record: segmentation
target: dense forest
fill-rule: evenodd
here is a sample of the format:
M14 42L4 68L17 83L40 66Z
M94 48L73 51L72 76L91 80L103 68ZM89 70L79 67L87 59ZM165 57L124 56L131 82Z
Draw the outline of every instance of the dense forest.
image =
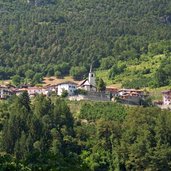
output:
M36 170L45 171L78 171L114 171L145 170L159 170L166 171L171 169L170 159L171 157L171 111L162 111L157 108L129 107L110 102L71 102L53 96L49 98L40 95L30 101L26 91L18 97L14 96L7 100L0 103L0 170L4 171L9 170L38 171Z
M41 82L44 76L55 76L60 78L69 74L75 79L81 79L85 77L91 63L97 71L107 71L108 79L115 81L120 78L129 77L122 86L133 88L138 88L151 86L155 88L171 84L171 0L126 0L41 0L0 0L0 80L11 79L14 84L27 83L37 84ZM167 110L161 110L156 107L131 107L112 102L71 101L55 96L46 97L41 94L30 100L27 91L18 96L14 95L4 101L0 101L0 170L5 171L11 170L32 171L128 171L148 170L165 171L171 170L171 112ZM137 69L131 67L136 64Z
M9 79L14 76L22 82L31 82L36 83L41 81L43 76L50 76L54 75L60 77L68 74L73 75L78 72L83 78L87 71L91 62L94 61L94 67L102 69L109 69L117 65L118 61L125 61L138 60L144 54L151 56L159 54L166 54L170 57L171 45L171 2L168 0L152 0L148 1L140 0L139 1L133 0L124 1L118 0L88 0L84 1L76 0L29 0L0 0L0 79ZM162 86L160 82L160 75L155 73L156 79L152 77L155 86ZM120 74L120 72L113 72L113 74L108 75L111 80L114 74ZM165 84L169 84L167 80L164 80ZM80 79L80 76L76 77Z

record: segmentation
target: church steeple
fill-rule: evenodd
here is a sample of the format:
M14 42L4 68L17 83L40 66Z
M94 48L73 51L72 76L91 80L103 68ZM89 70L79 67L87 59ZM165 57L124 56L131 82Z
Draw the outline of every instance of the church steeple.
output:
M88 80L90 84L90 85L95 86L96 86L95 77L95 73L94 75L93 70L92 66L93 66L91 63L90 68Z
M92 70L92 63L90 66L90 71L89 71L91 74Z

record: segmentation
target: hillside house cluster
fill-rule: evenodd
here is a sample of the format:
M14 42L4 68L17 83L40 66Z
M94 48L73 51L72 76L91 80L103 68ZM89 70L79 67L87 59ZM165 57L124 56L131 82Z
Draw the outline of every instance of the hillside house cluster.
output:
M89 73L88 78L84 80L77 84L77 83L70 81L68 81L53 85L49 85L42 87L32 87L27 85L23 85L21 88L17 88L12 86L0 86L0 99L5 99L14 94L19 95L25 91L27 91L30 97L33 97L39 94L41 94L45 96L48 96L53 93L54 94L61 96L64 90L68 92L68 98L71 100L86 100L105 101L109 101L113 100L114 101L117 97L121 103L135 105L140 105L141 99L142 99L146 98L147 94L140 90L132 89L118 89L114 87L106 87L106 91L100 92L97 91L95 74L92 70L92 66ZM86 94L78 94L74 92L79 89L80 89L86 92Z
M0 99L5 99L9 97L14 94L19 95L25 91L27 91L30 97L34 97L39 94L41 94L45 96L48 96L53 93L57 95L61 96L63 91L65 90L69 93L68 94L70 100L86 100L105 101L110 101L116 97L118 97L122 103L129 104L134 104L138 105L140 104L140 100L141 98L145 98L145 95L143 91L132 89L119 89L112 87L107 87L105 92L97 92L95 85L91 85L91 81L89 82L88 80L84 80L81 84L77 84L74 82L69 81L61 83L55 85L51 85L42 87L26 87L26 86L19 88L10 87L4 86L0 86ZM86 90L87 93L83 95L84 94L75 94L76 89L81 89Z
M11 86L0 86L0 99L5 99L14 94L19 95L25 91L27 91L30 97L33 97L39 94L46 95L44 96L48 96L52 93L56 93L54 94L61 96L63 91L65 90L68 92L68 96L74 96L77 89L82 89L86 91L96 92L97 91L95 83L95 75L92 71L92 69L90 69L89 75L88 79L83 80L80 84L70 81L63 82L55 85L49 85L42 87L32 87L28 85L23 85L19 88L18 88Z
M145 100L147 96L148 98L149 94L148 92L141 91L143 90L129 89L121 89L119 90L118 91L117 96L118 96L121 102L128 104L137 105L141 105L142 100Z
M10 87L2 85L0 85L0 99L6 99L12 95L15 94L18 96L19 95L25 91L27 91L29 96L31 97L35 97L36 95L41 94L45 96L49 96L51 93L55 93L55 94L60 96L61 95L63 90L67 90L68 91L68 95L74 95L74 91L76 90L77 86L77 84L73 82L63 82L65 83L61 83L54 85L50 85L42 87L38 87L36 86L32 87L30 86L26 86L26 85L19 88L10 86Z

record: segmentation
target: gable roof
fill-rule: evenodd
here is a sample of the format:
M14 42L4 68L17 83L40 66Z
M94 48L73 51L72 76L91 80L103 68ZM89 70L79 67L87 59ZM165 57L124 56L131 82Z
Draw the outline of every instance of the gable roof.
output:
M77 84L79 85L77 86L81 86L84 85L85 82L89 80L87 79L83 80Z
M84 85L86 81L88 81L87 77L86 79L79 82L78 85L79 86L80 86Z
M86 79L82 81L78 84L77 88L78 87L89 86L97 88L95 86L90 84L88 80L89 79Z
M62 82L55 85L59 85L66 84L70 84L79 85L77 83L70 81L64 81L66 82Z

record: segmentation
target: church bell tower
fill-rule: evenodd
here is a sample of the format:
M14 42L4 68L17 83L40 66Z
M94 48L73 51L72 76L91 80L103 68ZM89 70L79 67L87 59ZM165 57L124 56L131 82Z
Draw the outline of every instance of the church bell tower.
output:
M96 87L95 73L92 71L92 65L91 63L89 74L88 80L90 84L91 85Z

